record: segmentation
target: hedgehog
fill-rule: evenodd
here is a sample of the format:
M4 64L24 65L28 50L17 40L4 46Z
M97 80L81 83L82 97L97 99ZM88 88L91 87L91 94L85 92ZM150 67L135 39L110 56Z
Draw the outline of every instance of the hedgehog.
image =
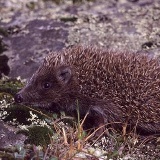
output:
M84 125L84 129L93 129L100 128L100 133L104 130L104 126L109 128L113 128L116 130L122 130L125 124L128 131L129 130L135 129L138 134L160 134L160 67L159 60L144 53L138 53L116 52L90 47L76 46L57 52L52 52L45 58L43 63L33 75L24 88L21 89L15 96L15 102L42 108L46 110L51 110L54 112L59 113L63 111L72 116L77 118L77 106L82 120L87 114Z

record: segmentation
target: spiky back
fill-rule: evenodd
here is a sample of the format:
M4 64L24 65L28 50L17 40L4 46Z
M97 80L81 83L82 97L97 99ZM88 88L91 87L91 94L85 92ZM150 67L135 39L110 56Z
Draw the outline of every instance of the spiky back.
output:
M160 122L160 66L158 60L151 58L144 54L128 53L121 53L105 51L100 50L93 48L74 47L70 49L65 50L61 53L55 53L48 56L45 61L45 65L55 66L66 65L73 67L75 71L75 75L79 85L79 94L94 98L101 99L109 99L118 104L121 108L123 110L124 116L128 116L132 113L132 117L136 117L140 115L140 120L146 122L151 121L155 121Z

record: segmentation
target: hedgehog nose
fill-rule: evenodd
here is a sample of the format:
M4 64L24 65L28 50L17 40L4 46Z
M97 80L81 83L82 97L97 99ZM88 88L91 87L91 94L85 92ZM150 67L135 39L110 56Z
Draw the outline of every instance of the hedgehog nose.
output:
M22 98L21 94L16 94L14 98L15 102L18 103L22 103L23 102L23 98Z

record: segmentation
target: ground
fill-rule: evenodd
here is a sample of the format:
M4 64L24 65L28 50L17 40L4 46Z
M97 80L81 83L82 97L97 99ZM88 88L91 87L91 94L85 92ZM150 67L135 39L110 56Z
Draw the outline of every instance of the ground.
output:
M51 51L57 51L69 46L78 44L95 46L112 50L125 51L146 52L151 56L155 56L159 59L160 51L160 5L159 0L105 0L85 1L77 3L72 3L76 1L67 0L69 1L62 0L54 2L54 0L1 0L0 5L0 78L3 74L13 78L21 77L21 79L28 79L34 72L47 54ZM2 126L0 130L1 135L5 134L6 136L10 134L13 135L12 129L6 126L2 120L0 123ZM156 145L151 145L148 150L154 150L153 155L148 153L149 159L154 159L154 157L158 157L159 145L157 142ZM8 143L5 144L3 139L2 143L8 146ZM139 159L146 159L142 156L142 158L136 158ZM141 155L147 155L147 153L144 153ZM144 146L143 150L148 147ZM4 92L1 88L0 92Z

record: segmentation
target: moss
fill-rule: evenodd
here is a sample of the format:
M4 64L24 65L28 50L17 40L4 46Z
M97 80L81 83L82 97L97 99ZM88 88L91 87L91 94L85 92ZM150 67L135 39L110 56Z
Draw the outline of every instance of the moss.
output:
M5 101L5 103L6 103L4 107L1 107L0 112L1 112L1 116L0 118L3 119L4 122L10 122L13 124L12 122L14 122L14 125L22 124L29 125L33 123L33 122L28 120L29 118L32 119L32 115L30 113L30 109L23 105L17 105L13 104L13 96L18 92L20 88L22 88L24 84L21 80L5 78L6 79L0 80L0 101ZM37 115L37 119L44 119L44 115L42 115L39 113L32 111L33 113ZM8 114L3 114L5 112ZM21 116L18 116L19 115Z
M1 107L0 112L1 112L0 116L1 114L0 118L3 119L4 122L13 122L13 119L16 119L16 123L17 122L21 124L31 124L31 122L27 122L27 119L31 116L28 109L25 107L20 106L16 105L11 105L13 102L13 97L16 92L23 86L23 83L19 80L13 79L9 79L5 78L7 79L0 80L0 101L5 101L5 103L4 107ZM6 112L8 114L3 114ZM22 116L17 116L20 115Z
M25 143L33 144L39 146L37 145L46 146L52 141L50 141L50 137L53 135L53 131L46 126L34 126L26 128L28 129L28 131L26 130L22 130L17 133L20 133L28 136L27 141L26 139Z
M6 111L7 113L8 114L1 117L2 118L4 122L9 122L14 125L16 126L20 124L23 125L30 125L34 123L38 124L42 121L39 120L44 120L46 118L45 114L41 114L41 110L40 112L37 108L37 112L33 110L31 115L30 113L31 109L26 106L18 105L10 105L12 106L8 106L8 107L3 109L2 112ZM32 114L37 115L36 116L33 120Z
M19 89L23 87L24 84L19 80L15 79L7 79L5 80L0 80L0 93L5 92L3 93L7 93L13 95L17 93Z
M25 107L21 106L13 105L13 106L6 108L5 112L6 111L8 115L3 119L5 123L6 122L8 121L9 122L14 120L15 118L16 120L16 122L20 124L30 125L32 122L27 120L30 118L31 118L31 116L29 112L29 109Z

